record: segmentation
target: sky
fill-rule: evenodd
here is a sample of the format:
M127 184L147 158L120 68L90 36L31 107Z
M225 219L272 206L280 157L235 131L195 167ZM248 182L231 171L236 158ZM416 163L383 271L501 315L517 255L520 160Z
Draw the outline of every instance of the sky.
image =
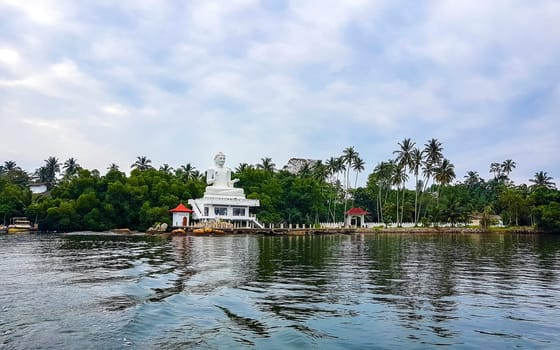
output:
M63 161L74 156L83 167L105 171L114 162L127 172L138 156L147 156L156 168L165 163L175 168L190 162L200 171L212 166L214 154L221 151L227 155L226 165L234 169L240 162L255 164L269 156L279 169L292 157L327 160L353 145L366 164L362 184L378 162L394 157L393 153L404 138L411 138L421 149L431 137L443 143L444 154L455 166L458 181L471 169L488 180L490 163L512 159L518 164L510 176L517 183L526 183L538 171L545 171L560 184L560 2L556 0L431 1L293 0L164 1L158 0L107 1L38 1L0 0L0 162L13 160L24 169L34 171L51 155Z

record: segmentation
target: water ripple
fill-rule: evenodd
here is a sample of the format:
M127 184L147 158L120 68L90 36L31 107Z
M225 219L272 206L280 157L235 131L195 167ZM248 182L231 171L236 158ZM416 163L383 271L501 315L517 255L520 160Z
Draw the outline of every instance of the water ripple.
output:
M490 235L405 235L290 237L231 236L221 237L176 237L169 241L149 237L81 233L69 235L0 235L0 349L55 348L111 349L244 348L427 348L439 346L486 348L552 348L560 342L560 327L556 322L560 316L560 236Z

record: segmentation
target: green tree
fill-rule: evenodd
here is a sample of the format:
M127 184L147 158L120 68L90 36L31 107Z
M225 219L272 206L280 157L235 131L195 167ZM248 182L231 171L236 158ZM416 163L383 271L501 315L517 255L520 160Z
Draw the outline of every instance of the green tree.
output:
M165 163L161 166L160 166L159 170L164 172L167 173L171 174L173 170L173 169L169 164Z
M261 159L262 163L261 164L257 164L257 168L260 169L271 172L274 172L275 170L275 163L273 163L271 158L267 157Z
M434 168L434 180L439 184L438 189L438 204L440 195L441 187L450 184L456 176L454 169L454 165L447 159L443 159L439 165Z
M501 169L501 172L505 175L506 179L515 167L516 169L516 162L515 162L511 159L507 159L500 165Z
M358 156L357 155L352 165L352 168L355 172L355 181L354 188L358 188L357 187L358 174L362 172L365 168L365 163L363 159Z
M532 188L543 187L548 189L552 189L556 188L556 186L554 182L552 177L548 176L547 172L540 171L535 173L534 178L528 180L533 183Z
M422 165L423 181L423 187L420 193L420 201L418 211L420 216L421 209L421 205L424 201L425 209L424 215L426 215L432 196L431 194L425 201L424 194L425 196L426 192L430 185L430 180L434 179L434 171L439 165L443 156L443 150L442 143L438 140L436 138L432 138L426 143L423 151L424 159Z
M381 162L377 164L373 171L370 175L368 179L368 187L374 187L377 189L377 193L376 206L378 215L377 220L379 222L384 222L384 211L383 209L385 206L392 182L393 173L395 165L394 160L390 160L386 162Z
M414 175L415 179L415 192L414 215L414 222L416 226L419 221L419 209L418 204L419 194L422 189L422 183L419 179L419 174L423 159L423 152L418 148L414 148L411 153L411 158L410 169Z
M345 173L344 196L344 211L346 214L347 208L347 204L349 193L350 180L349 179L350 174L350 170L355 161L359 156L359 154L353 146L352 147L348 147L343 150L342 158L345 164ZM346 224L346 218L345 221Z
M550 202L549 204L539 206L533 211L536 217L537 227L544 229L553 230L557 232L560 230L560 202Z
M402 205L404 208L404 185L408 179L408 176L405 170L404 166L397 164L393 169L392 179L392 183L396 188L396 220L397 226L401 227L403 215L403 210L401 210L401 215L399 218L399 187L402 191L402 201L403 201Z
M467 175L464 176L465 180L464 181L465 184L470 187L478 185L483 181L479 175L478 172L474 171L469 171L468 170Z
M75 158L72 157L65 161L65 162L63 166L64 170L64 178L68 178L76 174L81 167Z
M337 212L336 206L341 190L341 186L339 178L340 174L341 173L346 170L343 157L331 157L326 161L326 165L330 180L330 183L334 191L331 191L331 195L328 200L328 205L330 216L329 216L332 220L332 222L337 222L336 212Z
M395 160L398 167L401 167L403 172L411 172L414 166L414 156L417 156L417 154L413 155L415 143L409 138L405 138L402 142L398 143L399 149L392 153L397 155ZM402 220L402 213L404 212L405 194L404 187L405 189L405 184L403 181L402 186L402 195L401 222ZM398 213L397 218L398 220Z
M7 172L15 170L20 169L15 161L9 160L11 161L5 161L4 163L3 170Z
M194 178L198 177L197 171L195 167L190 163L187 163L187 164L180 166L175 172L176 175L184 181L188 181Z
M39 171L40 179L42 176L42 182L46 182L48 188L52 188L56 184L57 178L56 180L56 175L60 172L60 168L61 164L59 162L58 158L52 156L45 160L45 164L43 168Z
M131 168L137 169L141 171L147 170L149 169L153 169L153 166L150 164L151 162L152 161L145 156L138 156L136 161L131 165Z
M508 187L503 190L499 195L498 201L501 207L505 208L505 212L502 212L502 218L506 219L509 226L514 222L516 226L519 226L519 220L522 215L528 215L529 209L528 201L526 197L517 188Z
M238 173L242 172L247 169L250 168L254 167L253 166L247 163L241 163L235 168L235 172Z

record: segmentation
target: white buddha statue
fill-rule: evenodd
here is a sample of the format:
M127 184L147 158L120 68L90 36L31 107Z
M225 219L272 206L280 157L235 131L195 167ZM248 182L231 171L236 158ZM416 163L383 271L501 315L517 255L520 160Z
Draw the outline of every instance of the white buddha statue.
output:
M224 167L225 161L225 156L221 151L214 157L215 167L207 170L206 173L207 186L203 197L214 196L224 196L245 197L243 189L234 187L234 184L240 180L238 179L231 179L231 174L232 172L230 168Z

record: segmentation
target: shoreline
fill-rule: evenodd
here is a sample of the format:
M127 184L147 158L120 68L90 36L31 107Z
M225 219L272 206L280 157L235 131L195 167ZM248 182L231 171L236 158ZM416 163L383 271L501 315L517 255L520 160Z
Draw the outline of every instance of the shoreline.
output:
M430 227L402 228L391 227L387 228L336 228L322 229L308 228L304 229L300 228L296 229L281 228L235 228L213 229L202 232L192 232L198 228L188 228L177 233L178 230L162 232L148 232L124 229L120 229L105 231L78 231L66 232L46 231L28 232L31 233L54 233L73 236L88 235L132 237L160 237L167 238L175 236L217 236L240 235L288 236L306 236L335 235L339 234L348 235L366 235L391 234L397 235L416 234L434 235L435 234L529 234L533 235L546 234L551 234L555 235L560 234L560 231L545 230L527 227L493 228L489 229L471 228Z
M560 232L543 230L529 227L505 228L492 228L488 229L476 228L426 227L406 228L392 228L325 228L321 229L315 228L300 228L296 229L282 228L236 228L210 229L203 232L196 232L194 228L183 229L180 231L146 233L146 235L173 236L209 236L232 235L245 234L273 236L302 236L325 235L341 234L352 235L362 234L366 235L387 234L491 234L495 233L500 234L560 234Z

